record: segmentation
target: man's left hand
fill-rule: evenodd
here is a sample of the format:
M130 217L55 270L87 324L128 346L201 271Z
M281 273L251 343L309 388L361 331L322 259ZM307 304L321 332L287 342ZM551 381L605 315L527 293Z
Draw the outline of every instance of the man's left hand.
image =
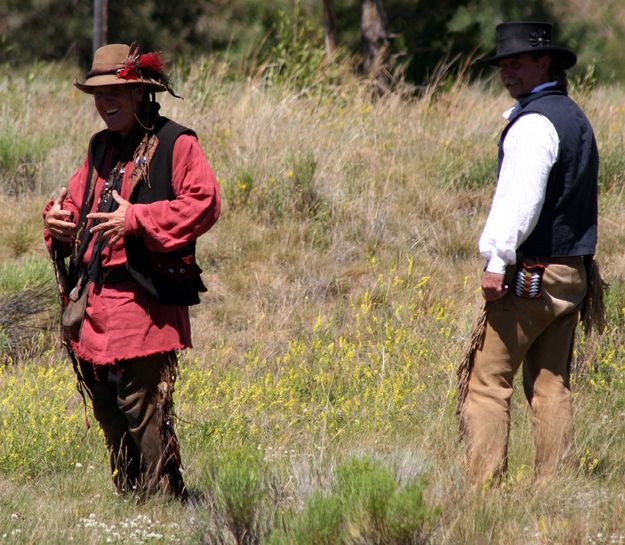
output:
M95 234L99 231L103 231L102 236L109 238L108 244L111 245L123 237L125 232L124 228L126 211L131 206L130 202L123 199L115 189L112 193L113 198L118 204L118 208L112 212L96 212L88 214L86 218L102 220L99 224L91 228L91 232Z

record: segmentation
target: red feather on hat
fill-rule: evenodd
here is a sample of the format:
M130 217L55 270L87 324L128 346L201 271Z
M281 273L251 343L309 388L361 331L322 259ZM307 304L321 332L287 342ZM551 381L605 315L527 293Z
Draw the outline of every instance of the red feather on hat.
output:
M125 68L118 70L116 74L118 78L129 80L135 80L139 79L139 75L137 72L134 64L128 64Z
M134 42L130 47L128 56L121 66L115 72L118 78L129 80L147 79L156 81L162 85L171 95L177 98L181 98L172 89L169 79L164 72L164 62L162 56L157 52L151 52L143 54L139 54L139 48Z
M155 52L150 52L145 54L141 54L136 64L142 69L147 69L162 73L164 68L164 63L162 58L159 53Z

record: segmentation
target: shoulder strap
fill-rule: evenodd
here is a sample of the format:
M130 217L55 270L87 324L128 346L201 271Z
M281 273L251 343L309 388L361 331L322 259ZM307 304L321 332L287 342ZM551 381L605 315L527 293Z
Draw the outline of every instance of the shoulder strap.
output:
M90 231L86 229L86 217L93 203L95 185L98 175L98 169L101 168L107 146L101 145L106 131L101 131L92 137L89 147L89 168L87 178L87 187L85 192L77 226L77 236L81 242L73 248L71 259L71 263L74 267L78 266L88 246L91 236Z
M107 181L111 184L109 189L105 198L100 197L97 210L99 212L111 212L117 209L118 205L112 196L112 191L116 191L120 194L124 173L120 163L116 168L112 170ZM92 256L87 266L87 278L90 280L97 280L100 276L100 260L102 251L107 241L100 230L97 235L94 245ZM101 222L94 220L94 226Z

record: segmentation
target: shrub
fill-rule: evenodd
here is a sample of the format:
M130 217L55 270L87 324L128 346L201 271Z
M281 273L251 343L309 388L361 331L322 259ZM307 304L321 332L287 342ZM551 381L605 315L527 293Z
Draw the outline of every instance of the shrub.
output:
M265 517L266 512L264 508L268 494L267 479L267 469L259 453L250 447L243 446L238 449L223 452L207 466L204 474L210 493L205 539L207 544L232 542L242 545L256 545L267 531L269 524Z
M439 509L427 507L423 495L424 480L414 480L401 487L392 471L370 457L353 457L339 466L336 471L331 493L325 496L317 490L307 499L301 513L288 513L283 527L275 531L268 542L272 545L290 544L309 545L375 544L380 545L418 545L426 542L435 521L438 517Z
M340 545L344 544L342 532L342 509L340 499L334 495L326 496L316 489L306 501L302 514L289 513L285 528L274 532L268 541L269 545L290 545L294 543L301 545Z

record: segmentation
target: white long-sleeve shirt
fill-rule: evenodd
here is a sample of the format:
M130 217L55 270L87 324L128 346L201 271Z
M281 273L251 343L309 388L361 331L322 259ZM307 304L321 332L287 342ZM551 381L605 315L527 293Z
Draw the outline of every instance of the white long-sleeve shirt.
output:
M516 250L528 237L536 225L541 212L545 197L548 178L559 152L559 137L553 124L543 115L536 113L529 113L520 117L508 131L503 142L504 156L491 209L479 242L480 255L487 260L486 271L504 274L506 265L516 263ZM518 103L504 113L504 118L509 119L519 107ZM551 83L537 86L532 92L537 92L555 84Z

